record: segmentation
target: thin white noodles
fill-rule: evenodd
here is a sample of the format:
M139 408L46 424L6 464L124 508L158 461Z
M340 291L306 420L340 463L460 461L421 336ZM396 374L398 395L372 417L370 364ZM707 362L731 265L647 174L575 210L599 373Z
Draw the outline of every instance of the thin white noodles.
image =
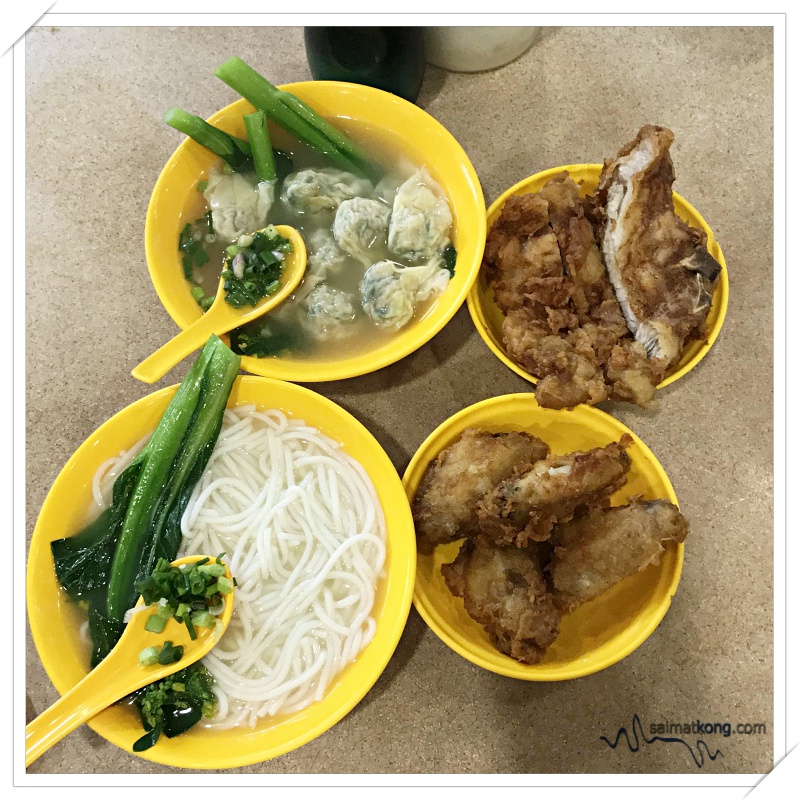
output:
M256 411L252 406L226 410L220 436L205 472L195 488L181 521L183 539L180 555L225 553L237 582L235 613L225 636L203 662L215 678L219 710L211 725L225 727L256 724L261 717L293 713L322 698L335 677L371 641L377 625L370 615L385 559L385 523L374 487L360 464L342 452L340 446L300 420L288 419L280 410Z
M127 451L123 451L118 455L111 458L102 463L95 473L92 481L93 502L88 512L88 520L92 521L111 505L114 481L126 469L146 444L150 436L150 432L136 443Z

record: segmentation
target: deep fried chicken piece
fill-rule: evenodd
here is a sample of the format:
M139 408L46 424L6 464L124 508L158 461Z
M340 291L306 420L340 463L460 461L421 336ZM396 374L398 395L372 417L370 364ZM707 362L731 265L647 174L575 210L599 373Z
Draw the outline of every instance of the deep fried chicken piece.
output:
M502 481L478 503L478 518L482 534L500 545L513 543L521 547L532 541L543 541L548 539L555 523L569 521L577 513L592 508L607 506L611 495L625 483L631 460L625 450L634 440L626 433L618 443L614 442L604 447L561 455L552 455L528 468L516 471L510 478Z
M535 548L500 547L484 541L466 540L454 562L442 565L441 570L446 584L454 595L463 598L465 609L472 618L484 627L494 646L503 653L524 663L535 664L541 660L547 648L558 635L561 616L545 583L539 556Z
M556 525L551 534L551 543L555 546L548 569L552 578L557 607L566 610L592 599L622 580L642 570L650 564L659 563L666 541L683 542L688 532L688 523L676 506L665 500L636 501L626 506L594 510L569 522Z
M649 359L643 345L630 339L624 339L614 347L605 365L606 384L610 387L609 398L613 400L633 402L642 407L648 407L653 399L657 385L663 380L666 366L664 359Z
M607 391L601 366L596 359L593 349L577 331L560 334L551 332L549 324L538 319L530 309L524 308L509 312L503 322L503 336L509 356L531 374L539 376L536 389L536 399L541 406L549 408L570 408L581 403L596 404L607 397Z
M569 305L570 287L564 273L557 239L548 223L547 202L536 193L510 197L488 235L483 264L493 289L496 304L504 314L527 305L532 307L539 306L540 314L544 315L544 307L565 308Z
M442 451L428 466L415 496L412 508L419 553L430 555L437 546L479 532L476 508L478 501L500 481L508 476L520 465L530 465L548 455L550 449L544 442L524 432L489 433L467 428L457 441Z
M706 232L690 227L675 214L672 195L674 172L669 152L674 136L668 129L646 124L634 140L623 148L615 159L606 161L595 196L595 204L601 224L601 244L606 267L628 327L652 358L665 358L668 367L676 363L688 342L705 338L705 325L714 286L722 267L708 254Z
M548 181L540 190L540 197L547 201L549 222L557 238L565 273L570 278L572 291L572 303L581 323L589 318L591 310L600 305L613 291L604 267L591 223L586 216L583 202L579 195L579 188L566 171ZM625 327L620 313L620 319Z

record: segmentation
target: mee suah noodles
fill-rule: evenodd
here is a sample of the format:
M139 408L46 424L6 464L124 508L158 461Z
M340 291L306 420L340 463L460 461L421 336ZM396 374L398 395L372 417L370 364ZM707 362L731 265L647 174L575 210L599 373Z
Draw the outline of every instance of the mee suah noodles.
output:
M237 581L234 615L225 636L202 662L213 676L220 708L209 724L216 727L254 726L260 718L293 713L322 698L334 679L372 639L377 625L370 615L385 559L385 523L375 489L362 466L316 429L277 410L260 411L251 405L226 410L219 438L202 478L196 485L182 519L183 539L179 557L199 553L224 554ZM101 502L109 474L119 474L120 466L105 463L95 478L95 502ZM130 461L134 448L122 457Z

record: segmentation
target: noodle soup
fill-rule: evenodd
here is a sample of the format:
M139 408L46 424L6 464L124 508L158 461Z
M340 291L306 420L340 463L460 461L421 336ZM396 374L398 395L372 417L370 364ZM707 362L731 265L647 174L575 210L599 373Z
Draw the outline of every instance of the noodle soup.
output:
M449 200L425 169L401 155L379 130L362 122L335 119L335 123L363 148L383 170L383 178L375 184L353 175L345 178L346 187L324 209L312 210L295 199L309 188L300 182L335 172L325 156L275 128L272 142L291 162L278 157L279 178L265 223L297 227L306 242L309 258L306 274L293 296L270 314L231 333L232 347L243 354L258 357L281 355L313 361L335 361L366 353L386 345L408 326L433 312L453 273L456 253L453 243L455 231ZM231 241L214 230L209 234L210 197L208 189L194 192L180 221L181 230L196 222L191 232L202 245L209 261L191 268L190 286L199 304L207 306L216 289ZM440 227L445 231L435 245L414 249L413 242L432 226L429 218L436 213L417 207L430 206L430 195L439 198L445 215ZM385 260L395 265L398 279L373 303L375 281L364 278L371 266ZM197 178L199 190L215 180L222 170L221 160ZM406 313L395 314L399 292L408 307ZM408 197L408 188L418 187L424 198ZM416 272L421 273L414 286L402 286ZM254 174L242 176L252 185L258 184ZM398 187L408 187L398 201ZM409 223L409 207L417 220Z
M222 554L237 582L234 614L227 632L202 663L213 676L218 715L201 723L210 728L255 727L261 719L288 716L323 698L337 677L373 639L377 625L372 613L386 558L386 524L375 489L363 467L328 436L277 409L260 410L253 404L226 409L220 434L204 473L198 482L181 519L182 543L178 555ZM94 475L90 520L110 505L112 484L146 442L149 434L129 449L104 462ZM89 648L84 622L82 636Z

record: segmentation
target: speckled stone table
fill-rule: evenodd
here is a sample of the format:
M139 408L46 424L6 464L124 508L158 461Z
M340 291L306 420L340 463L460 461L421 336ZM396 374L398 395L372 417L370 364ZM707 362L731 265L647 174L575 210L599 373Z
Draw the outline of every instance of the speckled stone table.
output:
M520 59L498 71L469 75L428 69L419 103L454 133L474 163L489 204L502 190L535 171L565 163L597 162L613 154L647 121L673 129L676 189L695 205L713 228L728 260L732 293L726 324L710 355L685 378L658 393L658 408L644 411L611 404L601 406L635 430L663 463L691 525L680 588L666 617L654 634L628 658L596 675L564 683L528 684L483 671L447 648L412 610L398 649L378 683L344 720L312 743L273 761L235 771L244 773L609 772L754 773L771 769L773 748L772 515L772 33L766 28L552 28ZM29 538L47 491L71 453L102 421L151 390L131 377L129 369L177 332L150 284L142 245L145 212L153 184L180 137L160 122L165 108L177 104L205 116L231 101L231 91L212 76L215 68L231 55L240 55L276 83L309 79L300 28L41 28L30 30L26 43L27 534ZM417 353L371 376L311 387L348 409L372 431L401 472L422 440L449 415L482 398L531 388L490 354L463 306L443 331ZM766 723L767 734L706 737L724 756L698 767L685 746L660 742L613 750L604 742L636 715L648 726L663 722ZM33 764L31 773L167 773L173 770L130 756L83 727ZM29 638L27 646L28 717L32 718L57 698Z

